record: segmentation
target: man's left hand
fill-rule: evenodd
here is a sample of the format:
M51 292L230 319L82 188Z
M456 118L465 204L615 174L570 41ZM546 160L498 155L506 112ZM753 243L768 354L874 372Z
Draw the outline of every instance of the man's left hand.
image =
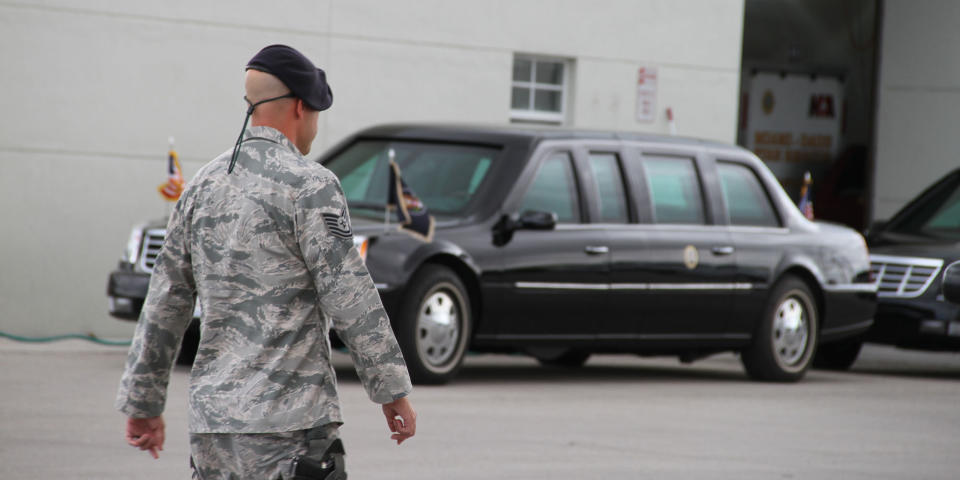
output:
M403 397L392 402L382 405L383 412L386 418L388 426L392 434L391 439L395 440L398 445L407 439L415 435L416 429L416 414L410 402L407 397Z
M156 459L158 458L158 452L163 450L163 445L165 437L165 425L162 416L147 418L128 418L126 430L126 439L128 444L142 450L149 451L152 456Z

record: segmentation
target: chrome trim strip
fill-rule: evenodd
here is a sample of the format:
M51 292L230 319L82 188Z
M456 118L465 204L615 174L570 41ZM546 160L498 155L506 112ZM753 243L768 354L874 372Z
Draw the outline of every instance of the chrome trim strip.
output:
M375 288L378 290L385 290L389 288L389 285L385 283L375 283Z
M525 289L546 289L569 290L609 290L609 284L573 283L534 282L516 282L514 287Z
M749 290L753 289L753 284L747 283L656 283L648 285L650 290Z
M623 339L646 340L673 340L696 339L705 339L744 340L752 338L749 334L737 334L731 333L729 334L600 334L596 335L596 339Z
M733 233L759 233L782 234L786 234L790 233L790 229L786 227L765 227L757 226L735 225L729 225L728 230Z
M877 283L868 284L864 283L857 284L831 285L824 285L824 290L835 293L851 293L855 292L876 293L879 287Z
M619 283L617 284L611 284L610 287L611 290L649 290L649 284L643 283Z
M514 287L522 289L544 289L567 290L605 290L628 291L633 290L638 291L655 290L659 291L670 290L692 291L697 290L751 290L755 286L750 283L621 283L611 284L589 283L532 282L516 282Z
M725 340L744 340L752 338L749 334L595 334L482 334L475 337L480 339L509 340L526 340L530 339L549 340L671 340L687 340L702 339Z

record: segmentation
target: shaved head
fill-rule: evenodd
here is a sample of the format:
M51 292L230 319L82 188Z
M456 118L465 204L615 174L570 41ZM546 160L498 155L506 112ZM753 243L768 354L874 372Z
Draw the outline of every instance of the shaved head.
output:
M245 89L247 98L252 104L262 100L290 93L290 89L277 77L268 73L253 69L246 70Z
M257 106L251 118L252 126L269 126L282 132L305 155L309 153L311 144L317 133L317 120L319 112L310 108L301 99L292 97L270 101ZM253 69L247 69L245 76L245 85L246 99L251 105L261 101L285 95L291 94L291 90L277 77L268 73Z
M291 90L278 78L271 74L253 69L246 70L245 84L246 99L252 104L267 99L289 94ZM258 105L254 113L254 119L260 118L265 120L269 117L273 117L285 110L290 108L292 99L282 99Z

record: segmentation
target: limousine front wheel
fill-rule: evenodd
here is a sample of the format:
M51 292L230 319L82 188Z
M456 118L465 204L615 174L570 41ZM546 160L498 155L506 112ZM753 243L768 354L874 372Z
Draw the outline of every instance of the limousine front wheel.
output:
M412 279L397 324L397 337L413 381L419 384L437 384L446 383L455 376L463 361L472 325L469 298L463 283L453 271L440 265L426 265Z
M815 302L808 286L796 277L785 277L774 286L768 301L764 315L755 333L751 346L741 353L741 359L748 374L753 379L765 381L796 381L802 378L810 366L816 349L818 318Z

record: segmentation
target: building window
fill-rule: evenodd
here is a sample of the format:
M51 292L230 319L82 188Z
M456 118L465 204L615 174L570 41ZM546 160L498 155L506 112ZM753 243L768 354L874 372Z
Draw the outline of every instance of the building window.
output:
M514 59L512 85L511 108L511 120L519 122L536 122L560 124L565 120L565 109L569 64L563 60L517 55Z

